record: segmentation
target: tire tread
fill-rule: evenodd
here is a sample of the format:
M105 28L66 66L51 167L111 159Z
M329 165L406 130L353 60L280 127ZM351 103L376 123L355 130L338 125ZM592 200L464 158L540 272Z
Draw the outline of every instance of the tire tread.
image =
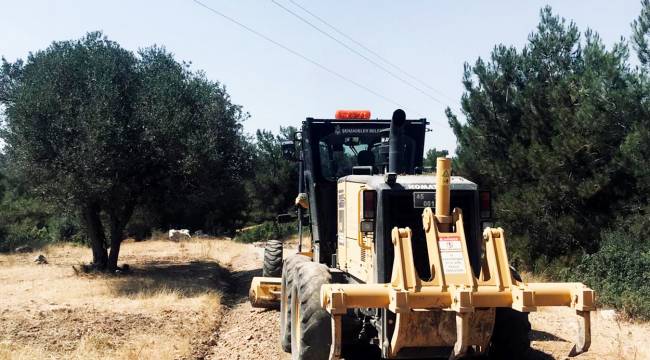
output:
M283 245L282 241L276 240L268 240L265 247L264 256L262 276L267 277L279 277L282 275L283 259Z

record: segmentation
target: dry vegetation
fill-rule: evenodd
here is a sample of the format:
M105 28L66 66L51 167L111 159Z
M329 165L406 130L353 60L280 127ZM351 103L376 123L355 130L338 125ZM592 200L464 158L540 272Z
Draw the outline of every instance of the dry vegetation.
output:
M205 350L203 342L210 337L220 318L221 289L227 288L227 271L223 268L245 251L246 246L225 240L203 239L177 243L164 240L154 240L143 242L125 242L120 261L130 265L131 272L123 275L98 275L76 274L71 266L90 261L90 249L70 245L55 245L41 251L50 263L46 265L37 265L31 261L36 254L17 255L0 255L0 359L67 358L92 358L148 359L194 358Z

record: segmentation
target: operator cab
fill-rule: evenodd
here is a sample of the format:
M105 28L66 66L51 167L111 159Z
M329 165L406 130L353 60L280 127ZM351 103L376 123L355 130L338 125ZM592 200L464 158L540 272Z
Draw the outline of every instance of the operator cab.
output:
M332 264L332 256L336 254L337 220L337 181L343 177L355 174L385 174L388 166L388 142L391 119L370 119L370 111L338 111L335 119L321 119L307 118L302 125L300 145L303 167L301 174L301 181L309 198L309 216L315 258L324 263ZM424 145L424 139L427 123L426 119L406 120L400 138L400 174L417 174L422 168Z

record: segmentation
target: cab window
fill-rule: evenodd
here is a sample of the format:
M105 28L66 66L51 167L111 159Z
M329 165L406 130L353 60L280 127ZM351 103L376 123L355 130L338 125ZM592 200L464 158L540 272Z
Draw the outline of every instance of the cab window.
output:
M352 170L354 166L371 166L374 174L380 174L384 173L385 161L380 151L381 141L379 134L373 134L353 136L346 136L338 134L331 134L319 140L319 149L321 173L323 177L329 180L336 181L338 178L352 174ZM401 159L408 169L412 169L414 142L411 138L404 136L402 143L404 144L403 159Z

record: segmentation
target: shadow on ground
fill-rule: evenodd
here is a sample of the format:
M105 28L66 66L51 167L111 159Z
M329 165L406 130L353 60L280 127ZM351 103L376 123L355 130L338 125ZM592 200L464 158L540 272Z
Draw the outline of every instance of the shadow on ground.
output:
M248 301L248 296L252 279L257 276L262 276L262 268L257 269L234 271L230 273L230 288L227 295L222 301L228 306L233 306L242 302Z
M526 355L525 359L534 360L554 360L555 358L549 354L546 353L539 350L534 349L530 349Z
M544 331L536 330L532 330L532 332L530 338L531 341L557 341L570 342L567 340L559 337L553 334Z
M118 276L113 284L115 291L118 295L131 297L138 296L148 296L165 292L173 292L182 297L192 297L216 291L224 292L230 289L229 272L214 261L195 261L187 263L173 263L152 261L148 263L133 265L128 273Z
M380 352L378 347L371 348L367 347L365 348L355 349L347 352L345 359L354 360L381 360ZM530 349L525 355L522 359L533 360L554 360L554 357L548 354L538 350L534 349ZM470 357L467 359L482 359L484 360L493 358L486 356L481 357ZM448 357L441 357L443 358L438 358L422 359L425 360L437 360L448 359Z

